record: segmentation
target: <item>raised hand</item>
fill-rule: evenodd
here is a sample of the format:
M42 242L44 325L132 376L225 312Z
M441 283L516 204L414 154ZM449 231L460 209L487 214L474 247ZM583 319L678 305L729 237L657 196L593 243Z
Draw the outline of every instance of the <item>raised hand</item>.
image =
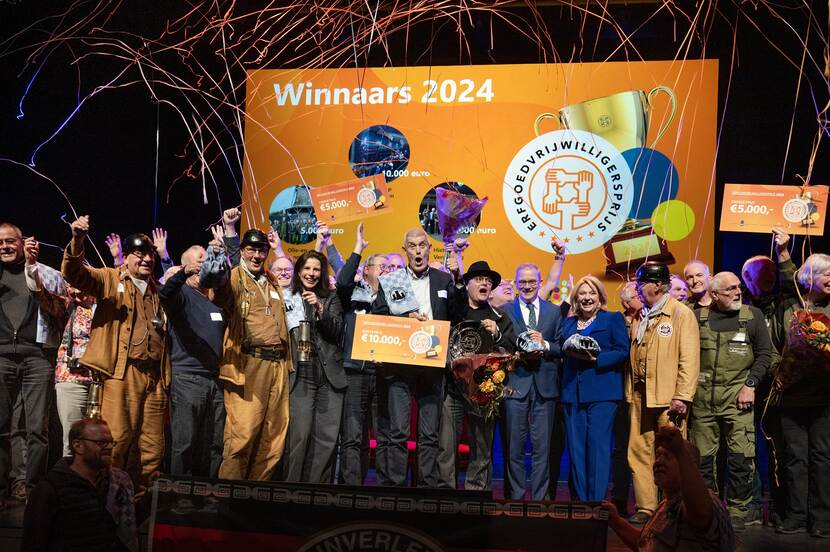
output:
M38 259L39 253L39 244L34 237L29 237L24 240L24 255L26 264L31 265L36 264Z
M111 233L105 238L105 243L114 259L118 259L122 257L122 243L121 239L119 235L115 233Z
M209 242L209 247L213 247L215 253L219 253L219 252L224 246L224 238L225 234L222 225L214 225L210 229L214 238Z
M90 225L90 217L87 215L83 215L70 224L74 241L79 242L83 241L86 237L89 231Z
M331 233L326 223L325 222L317 221L317 226L315 249L316 251L321 252L324 250L328 242L331 237Z
M239 208L234 207L224 211L222 221L224 228L225 235L230 236L237 236L236 225L241 217L241 212Z
M563 258L566 253L566 249L564 241L555 236L551 240L551 246L554 251L556 259Z
M282 248L281 239L278 232L273 228L269 230L267 235L268 241L270 248L274 251L277 258L285 256L284 252Z
M789 249L788 248L790 240L790 236L782 229L778 227L773 227L772 230L774 238L775 248L779 261L785 261L790 259Z
M152 231L152 240L158 254L161 259L168 259L169 255L167 249L167 231L161 228L157 228Z
M356 240L354 252L359 255L368 247L369 243L364 237L364 225L361 221L357 227L356 236Z

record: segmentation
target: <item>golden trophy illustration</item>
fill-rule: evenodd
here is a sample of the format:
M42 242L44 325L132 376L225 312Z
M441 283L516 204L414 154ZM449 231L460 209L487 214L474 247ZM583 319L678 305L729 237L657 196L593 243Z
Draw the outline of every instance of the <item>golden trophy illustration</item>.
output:
M670 100L670 110L666 121L657 134L651 148L661 139L672 122L676 111L676 98L672 89L665 86L656 86L647 93L641 90L623 92L570 105L562 108L556 113L542 113L534 120L534 129L537 136L541 134L541 123L546 119L556 119L562 128L584 130L601 136L622 152L635 148L644 148L648 134L648 124L654 96L659 93L666 94ZM654 234L649 220L632 219L627 220L619 232L607 242L604 247L608 262L606 272L610 275L630 268L635 270L644 260L660 260L670 264L675 261L665 241Z
M534 129L537 136L541 134L541 122L546 119L556 119L562 128L584 130L601 136L612 144L621 152L634 148L644 147L647 138L649 113L652 109L652 98L659 93L667 94L671 103L668 119L658 133L651 147L655 145L665 133L673 120L676 110L676 99L672 89L665 86L656 86L647 93L643 91L628 91L586 101L561 108L557 113L546 112L539 115L534 122Z

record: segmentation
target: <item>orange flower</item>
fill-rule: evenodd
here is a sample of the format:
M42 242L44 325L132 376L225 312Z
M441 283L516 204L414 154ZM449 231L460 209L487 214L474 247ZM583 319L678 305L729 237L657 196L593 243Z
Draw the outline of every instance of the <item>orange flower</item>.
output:
M823 322L819 321L813 321L810 325L810 329L817 332L823 332L827 331L827 327Z

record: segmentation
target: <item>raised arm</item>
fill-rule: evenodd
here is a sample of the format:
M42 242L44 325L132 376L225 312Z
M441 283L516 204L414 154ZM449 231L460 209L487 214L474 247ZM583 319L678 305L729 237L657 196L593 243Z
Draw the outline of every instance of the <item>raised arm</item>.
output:
M69 284L97 298L103 297L105 282L105 269L95 269L87 266L84 261L84 242L90 229L90 219L88 214L80 217L71 224L72 238L64 253L61 269L65 279Z
M162 228L157 228L152 231L152 240L160 259L162 274L166 273L170 269L175 265L171 258L167 246L167 238L168 234L167 231Z
M548 300L552 293L559 285L560 280L564 265L566 248L564 242L555 237L551 241L551 245L554 251L554 258L545 280L540 288L539 295L542 299Z
M232 265L237 266L240 261L240 241L236 226L242 216L239 208L231 208L223 212L223 226L222 230L224 235L224 246L230 259Z
M121 267L124 262L121 239L119 235L115 233L111 233L105 238L105 243L113 259L113 266L117 268Z

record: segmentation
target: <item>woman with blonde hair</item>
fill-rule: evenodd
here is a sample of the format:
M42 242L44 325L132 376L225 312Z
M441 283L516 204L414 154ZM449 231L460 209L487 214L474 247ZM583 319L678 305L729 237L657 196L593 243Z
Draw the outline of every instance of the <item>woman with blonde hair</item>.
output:
M623 372L629 353L629 339L623 315L618 312L607 313L607 293L601 281L596 277L589 275L580 279L572 289L572 314L563 322L562 347L564 357L561 399L565 416L566 433L571 461L571 474L578 499L582 501L600 501L605 498L609 477L613 426L618 402L623 399Z

